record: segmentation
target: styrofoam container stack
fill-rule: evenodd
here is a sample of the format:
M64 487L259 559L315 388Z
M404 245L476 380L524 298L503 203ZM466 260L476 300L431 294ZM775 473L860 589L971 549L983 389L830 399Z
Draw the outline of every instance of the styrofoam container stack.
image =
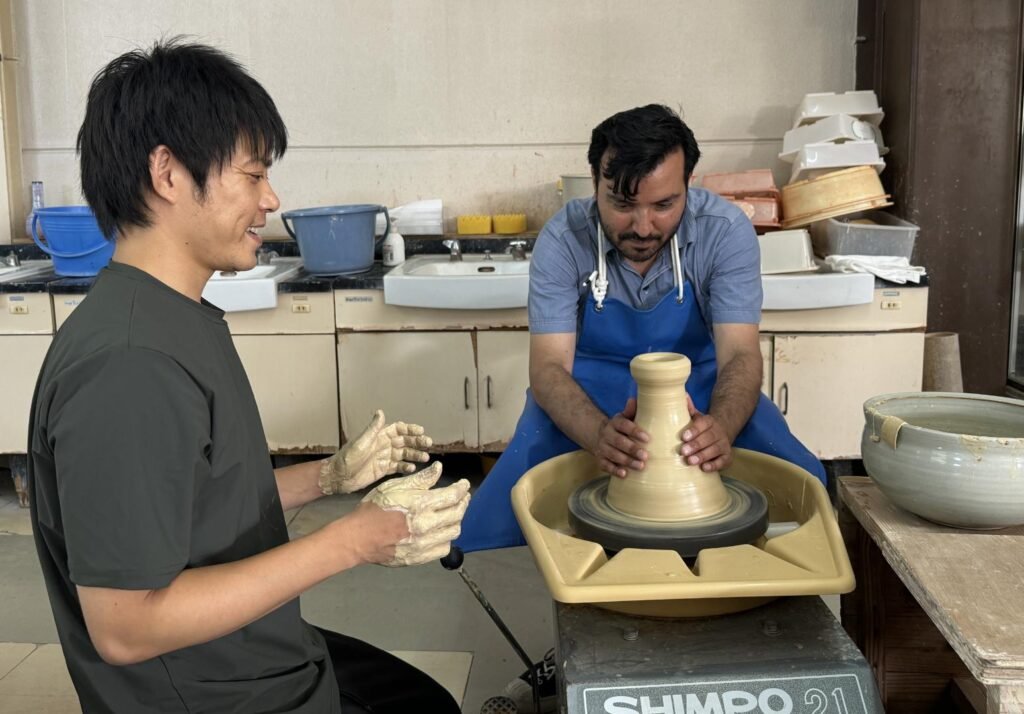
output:
M780 159L793 164L789 184L815 178L829 172L859 166L871 166L880 174L886 164L881 157L887 152L878 127L884 115L874 92L867 90L841 93L814 93L806 95L796 110L792 128L785 134Z
M389 209L390 217L398 233L404 236L413 235L440 235L444 233L443 226L443 204L441 199L425 199L406 204ZM377 217L376 228L376 235L383 235L387 229L382 215Z

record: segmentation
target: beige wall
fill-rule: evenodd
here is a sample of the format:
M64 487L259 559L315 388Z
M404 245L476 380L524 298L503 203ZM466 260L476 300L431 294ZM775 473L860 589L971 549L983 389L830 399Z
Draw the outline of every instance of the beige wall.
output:
M272 93L289 128L291 147L271 176L286 209L338 203L377 202L392 206L420 198L443 198L448 220L460 213L527 212L535 229L560 206L554 183L560 174L586 172L585 153L591 127L616 110L657 101L679 109L696 134L705 156L697 172L770 166L781 181L786 174L775 157L796 105L806 92L853 89L856 4L854 0L636 0L629 2L574 0L195 0L15 0L13 9L21 63L18 94L26 197L30 179L45 180L48 204L81 203L73 147L91 75L115 55L163 36L186 33L233 52ZM267 235L283 234L279 220L272 220Z

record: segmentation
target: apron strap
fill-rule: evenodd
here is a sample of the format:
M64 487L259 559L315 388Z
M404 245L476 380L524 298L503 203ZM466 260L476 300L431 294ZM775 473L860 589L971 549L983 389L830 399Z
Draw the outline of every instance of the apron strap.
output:
M597 218L597 269L590 274L589 281L595 302L595 309L599 312L603 310L603 303L607 295L608 286L606 260L604 248L604 235L600 217ZM684 301L684 276L680 254L678 234L678 228L671 240L672 265L677 294L676 302L681 305Z

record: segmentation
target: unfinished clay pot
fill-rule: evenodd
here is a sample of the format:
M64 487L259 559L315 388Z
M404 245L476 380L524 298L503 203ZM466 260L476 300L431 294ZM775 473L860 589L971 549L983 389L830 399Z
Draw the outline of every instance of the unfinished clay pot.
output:
M630 364L631 373L638 385L636 424L650 435L650 440L646 447L648 454L645 470L639 471L629 470L625 479L611 477L608 487L607 502L612 508L634 518L657 521L683 521L707 517L726 510L731 499L717 472L704 472L698 467L684 463L680 453L681 433L690 421L685 388L691 369L690 360L683 355L672 353L648 353L634 357Z

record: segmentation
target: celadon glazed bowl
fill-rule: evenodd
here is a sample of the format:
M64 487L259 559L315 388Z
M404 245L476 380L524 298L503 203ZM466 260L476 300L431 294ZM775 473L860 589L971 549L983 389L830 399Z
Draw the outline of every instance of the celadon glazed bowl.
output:
M993 529L1024 524L1024 401L978 394L921 392L885 394L871 398L864 404L865 424L862 441L862 456L866 470L885 495L899 506L921 517L941 524L972 529Z

